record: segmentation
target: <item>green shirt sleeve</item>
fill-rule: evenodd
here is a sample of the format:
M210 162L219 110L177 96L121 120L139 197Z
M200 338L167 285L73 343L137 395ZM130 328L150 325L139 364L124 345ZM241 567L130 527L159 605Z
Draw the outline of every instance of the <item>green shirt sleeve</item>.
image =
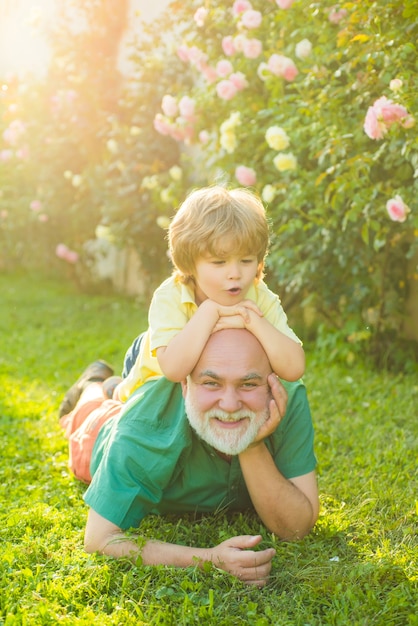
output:
M180 385L162 378L147 383L134 393L119 417L106 423L101 429L93 451L90 469L93 479L84 496L85 502L100 515L123 529L137 526L146 515L157 510L165 489L182 466L180 460L188 451L191 441L190 431L184 409Z

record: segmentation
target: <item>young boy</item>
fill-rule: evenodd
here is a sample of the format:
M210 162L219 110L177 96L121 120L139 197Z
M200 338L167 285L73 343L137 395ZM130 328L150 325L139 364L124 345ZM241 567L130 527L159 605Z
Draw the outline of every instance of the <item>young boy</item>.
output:
M269 229L264 207L257 196L243 188L228 190L218 185L193 191L186 199L171 222L168 235L170 253L175 269L173 275L162 283L154 293L149 312L149 327L142 340L140 352L130 373L116 388L114 397L125 401L132 392L146 381L163 376L174 382L184 381L195 366L210 335L219 330L227 328L245 328L255 335L265 350L275 373L281 378L290 381L298 380L304 372L305 360L301 342L289 327L279 297L269 290L262 279L269 241Z

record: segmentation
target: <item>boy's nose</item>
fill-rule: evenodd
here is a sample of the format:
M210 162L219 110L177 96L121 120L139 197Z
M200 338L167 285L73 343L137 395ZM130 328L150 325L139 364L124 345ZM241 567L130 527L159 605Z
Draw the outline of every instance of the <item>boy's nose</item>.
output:
M240 277L241 273L239 264L238 263L236 264L230 264L229 268L228 275L230 279L235 279Z

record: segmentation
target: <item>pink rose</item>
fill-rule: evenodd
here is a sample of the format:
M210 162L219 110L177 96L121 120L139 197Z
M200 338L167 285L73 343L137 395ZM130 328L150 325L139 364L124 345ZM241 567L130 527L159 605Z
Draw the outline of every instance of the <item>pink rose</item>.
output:
M283 9L287 9L291 7L294 1L295 0L276 0L276 4L277 4L279 8Z
M207 62L207 54L205 53L196 46L193 46L188 49L188 60L199 69L202 65L203 64Z
M336 6L331 8L329 14L328 18L330 22L334 24L338 24L347 14L347 10L345 9L338 9L338 6Z
M153 125L154 125L155 130L159 133L163 135L169 135L170 133L170 126L171 126L165 117L160 114L157 114L154 119Z
M390 125L408 116L408 111L402 106L394 103L390 100L384 96L375 101L373 106L376 111L378 118L382 118L384 122Z
M284 69L283 76L286 81L291 82L295 79L299 72L296 66L292 60L290 59L289 58Z
M386 133L388 129L386 125L383 121L378 119L376 111L374 107L369 107L367 111L364 123L364 130L368 137L375 140L381 140Z
M40 211L42 207L42 203L38 200L33 200L29 205L31 210L36 212Z
M258 11L250 9L246 11L242 14L241 21L242 26L249 29L253 29L257 28L261 25L262 19L262 14Z
M257 58L261 54L262 50L262 43L259 39L251 38L253 39L248 39L244 41L243 48L243 53L246 58L251 59Z
M237 89L233 82L229 80L222 80L217 84L216 88L217 94L221 99L226 100L230 100L237 94Z
M203 65L200 69L202 75L209 84L215 83L218 78L219 78L217 74L216 69L212 67L207 65Z
M7 127L3 133L3 138L5 142L13 146L17 144L20 138L24 133L26 129L25 125L19 120L15 120L10 123L8 129Z
M242 72L237 72L230 75L229 80L235 87L237 91L241 91L242 90L249 85L248 84L248 83L245 76Z
M176 99L172 96L167 94L163 96L162 101L161 107L163 111L163 113L169 117L173 117L177 115L178 111L178 107Z
M409 114L406 108L401 105L395 103L384 96L376 100L372 106L368 108L364 124L364 132L372 139L382 139L392 125L397 123L401 124L404 128L411 128L415 122L414 118Z
M188 46L183 44L177 48L177 54L180 59L184 62L188 62L189 60L189 48Z
M255 185L256 181L256 172L251 168L241 165L236 168L235 172L235 176L237 180L241 185L246 186L251 186Z
M195 100L187 96L183 96L180 100L178 105L179 111L181 116L188 120L192 119L194 117L195 109Z
M29 150L28 146L23 146L22 148L18 148L15 153L15 156L20 159L25 160L27 160L29 157Z
M290 82L294 80L298 73L297 67L291 59L285 56L277 54L273 54L269 59L267 65L269 70L274 74L285 79Z
M208 143L208 142L210 138L208 131L204 130L200 131L198 136L201 143L204 144Z
M13 151L9 149L4 149L0 151L0 161L5 162L9 160L13 157Z
M65 259L66 256L68 251L69 251L68 247L64 244L61 243L56 246L56 248L55 253L58 258Z
M218 76L224 78L230 75L233 71L233 67L230 61L224 59L219 61L216 66L216 72Z
M197 26L200 27L204 26L205 21L208 14L208 10L207 9L203 7L199 7L196 11L194 15L194 20Z
M222 49L226 56L232 56L235 54L236 50L234 43L234 40L232 36L227 36L222 39Z
M396 196L388 201L386 205L387 211L391 220L399 222L404 222L407 218L408 213L410 212L410 208L405 204L400 196L396 194Z
M248 10L252 10L252 6L251 3L247 0L235 0L232 9L233 16L236 17Z
M79 258L78 254L74 251L70 250L69 249L64 259L65 260L69 263L71 264L75 264L77 263Z

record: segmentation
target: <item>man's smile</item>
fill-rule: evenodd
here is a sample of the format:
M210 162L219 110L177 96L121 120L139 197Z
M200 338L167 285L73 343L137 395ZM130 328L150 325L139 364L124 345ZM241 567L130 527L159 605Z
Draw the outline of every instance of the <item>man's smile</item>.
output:
M237 418L231 417L225 418L213 416L211 419L215 420L216 423L223 428L230 429L232 429L241 425L250 418L246 416L245 417Z

